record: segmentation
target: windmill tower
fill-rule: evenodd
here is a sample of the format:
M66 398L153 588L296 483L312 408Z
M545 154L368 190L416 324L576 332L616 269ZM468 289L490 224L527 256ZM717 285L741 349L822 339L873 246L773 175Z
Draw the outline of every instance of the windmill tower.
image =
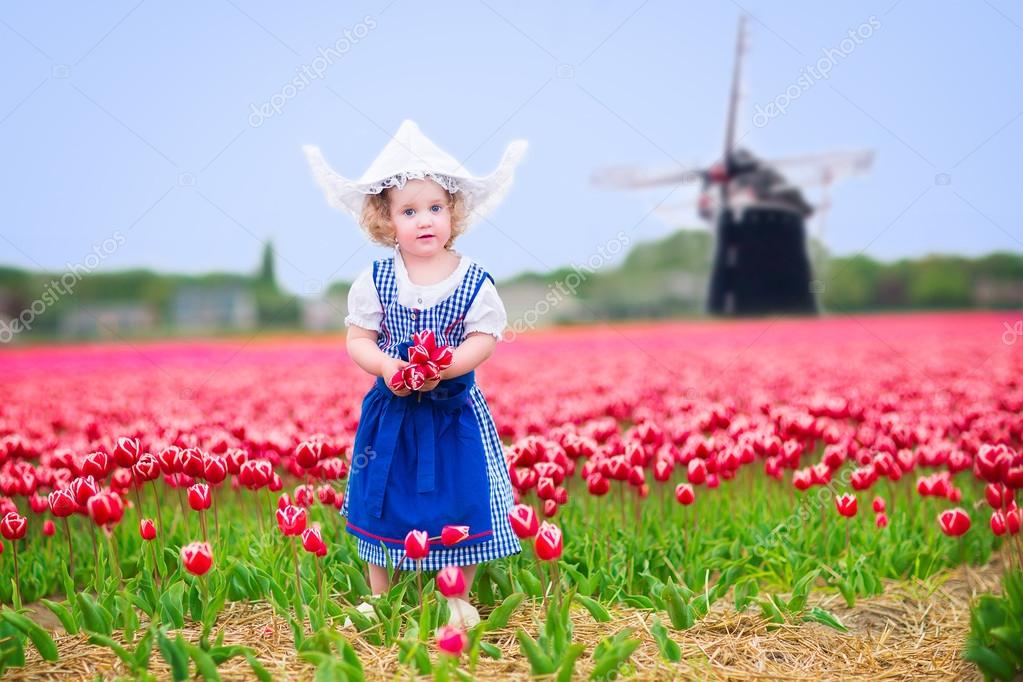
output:
M701 188L696 204L698 215L714 226L716 239L713 267L705 310L714 315L817 314L818 308L807 250L806 220L815 210L803 197L802 187L821 185L826 193L820 204L820 225L831 203L826 190L841 177L867 172L873 163L873 151L836 152L768 161L737 145L737 124L742 96L743 61L746 50L746 16L740 17L721 160L705 168L677 168L654 170L632 167L618 167L595 171L591 180L595 186L617 189L638 189L698 182ZM663 216L689 202L657 210ZM791 180L798 175L804 181L798 185Z

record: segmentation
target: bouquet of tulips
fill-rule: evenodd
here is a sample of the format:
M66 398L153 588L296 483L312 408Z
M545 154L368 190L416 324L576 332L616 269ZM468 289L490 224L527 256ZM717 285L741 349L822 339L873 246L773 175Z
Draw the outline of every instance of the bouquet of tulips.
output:
M396 390L403 388L415 391L420 389L425 383L438 377L441 371L452 364L453 352L450 346L437 346L435 333L431 330L424 330L413 335L411 344L408 348L408 355L407 359L410 364L394 374L389 381L389 385Z

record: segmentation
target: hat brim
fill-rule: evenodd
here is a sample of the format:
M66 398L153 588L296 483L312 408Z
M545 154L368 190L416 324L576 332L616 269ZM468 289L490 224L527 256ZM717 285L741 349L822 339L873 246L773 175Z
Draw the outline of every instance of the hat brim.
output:
M514 140L507 146L497 167L490 174L480 177L463 174L442 173L456 179L464 196L467 227L487 217L502 201L512 185L516 168L523 158L528 147L527 140ZM362 182L346 178L332 169L317 146L304 144L303 149L314 178L323 191L329 205L350 215L358 220L361 216L363 204L370 188L385 178L381 177Z

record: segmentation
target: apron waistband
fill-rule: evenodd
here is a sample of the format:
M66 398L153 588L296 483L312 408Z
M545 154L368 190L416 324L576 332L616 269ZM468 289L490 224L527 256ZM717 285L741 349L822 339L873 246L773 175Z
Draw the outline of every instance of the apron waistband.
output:
M366 501L371 514L377 518L382 517L384 494L399 435L407 417L411 419L415 429L415 440L417 452L417 493L432 492L435 488L436 455L435 451L434 410L439 409L448 412L459 409L470 402L469 392L475 382L474 370L457 377L443 380L431 391L423 392L415 391L404 397L395 395L388 387L384 377L378 377L372 388L386 400L377 433L375 463L368 468L367 475Z

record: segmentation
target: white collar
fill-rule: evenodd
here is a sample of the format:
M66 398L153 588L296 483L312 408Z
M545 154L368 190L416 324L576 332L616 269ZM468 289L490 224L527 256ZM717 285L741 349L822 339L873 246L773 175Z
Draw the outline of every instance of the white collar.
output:
M449 286L453 283L461 281L469 267L470 263L470 259L455 249L451 249L452 253L458 255L460 259L459 264L453 272L444 279L435 283L425 285L413 283L410 279L401 252L397 244L395 244L394 249L395 254L394 258L395 270L396 275L401 281L405 285L419 289L443 289Z

